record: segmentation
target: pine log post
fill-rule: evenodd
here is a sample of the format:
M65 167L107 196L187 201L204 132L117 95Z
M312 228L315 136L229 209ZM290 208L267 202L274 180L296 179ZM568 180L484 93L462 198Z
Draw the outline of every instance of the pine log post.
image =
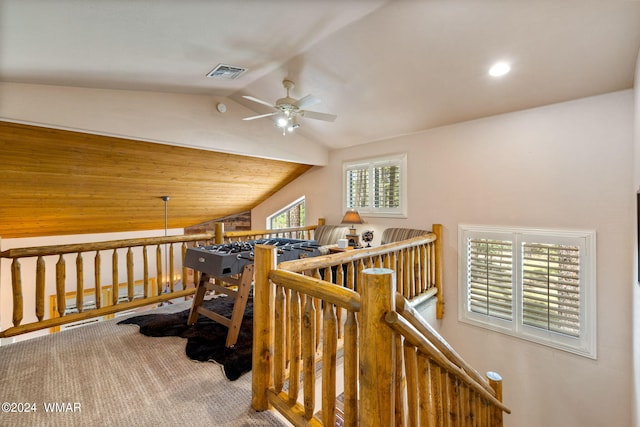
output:
M395 350L394 331L384 323L384 317L387 312L395 311L395 294L396 290L395 275L392 269L378 268L370 268L362 271L363 282L360 289L362 301L361 310L359 358L360 390L360 426L386 427L394 424L394 380Z
M269 409L267 392L272 382L271 358L273 354L273 322L275 294L274 286L272 286L269 277L269 272L277 266L277 255L275 246L256 245L254 250L255 256L254 307L252 360L252 408L259 412Z
M225 234L224 227L224 223L222 222L218 222L214 224L214 243L216 244L220 244L224 243L224 232Z
M437 319L442 319L444 314L444 304L443 281L443 262L442 258L443 238L443 229L442 224L433 224L432 231L437 237L435 243L435 285L438 291L436 296L437 300L436 305L436 315Z
M491 372L487 372L486 376L490 386L494 390L496 399L502 403L502 378L497 372L493 372L489 371ZM503 426L503 413L502 409L492 405L492 412L490 416L492 421L492 425L499 427Z

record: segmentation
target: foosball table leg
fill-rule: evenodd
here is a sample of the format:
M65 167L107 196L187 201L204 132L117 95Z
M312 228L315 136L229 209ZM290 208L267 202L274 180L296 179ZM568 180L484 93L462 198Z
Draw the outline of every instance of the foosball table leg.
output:
M202 273L199 283L197 287L191 307L189 315L187 322L188 325L192 325L196 323L198 319L198 309L202 304L205 295L207 290L206 284L209 279L208 275L206 273Z
M226 341L226 347L231 347L235 345L237 341L245 311L246 305L248 300L254 273L254 264L249 264L244 267L238 286L237 292L235 295L235 300Z

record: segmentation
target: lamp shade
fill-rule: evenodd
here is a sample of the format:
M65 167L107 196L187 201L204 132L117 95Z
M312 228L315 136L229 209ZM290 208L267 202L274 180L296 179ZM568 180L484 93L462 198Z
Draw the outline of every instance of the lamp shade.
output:
M349 209L345 214L342 220L342 223L347 224L361 224L364 222L363 221L361 217L357 211L353 209Z

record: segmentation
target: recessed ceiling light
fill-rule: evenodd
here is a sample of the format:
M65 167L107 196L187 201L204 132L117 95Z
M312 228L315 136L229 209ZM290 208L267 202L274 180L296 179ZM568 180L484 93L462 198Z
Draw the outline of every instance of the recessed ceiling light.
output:
M506 75L510 70L511 68L509 64L505 62L498 62L493 65L489 70L489 74L494 77L498 77Z

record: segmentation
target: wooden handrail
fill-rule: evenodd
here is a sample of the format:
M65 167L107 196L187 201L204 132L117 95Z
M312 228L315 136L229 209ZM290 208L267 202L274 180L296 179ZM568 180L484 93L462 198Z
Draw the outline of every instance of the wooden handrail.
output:
M213 239L214 235L209 233L202 234L169 236L145 238L125 239L100 242L94 242L75 244L53 245L10 249L0 252L0 258L19 258L39 256L60 255L72 253L97 251L118 249L132 247L160 245L164 244L175 243L201 241L209 241Z
M450 360L430 341L420 334L406 319L402 317L396 312L388 312L385 316L384 320L397 332L401 334L410 344L416 347L435 361L448 372L463 380L466 383L483 397L488 400L495 406L499 407L504 412L511 413L510 409L497 399L493 390L490 393L483 385L486 381L479 382L465 371Z
M315 230L317 227L317 225L311 225L309 226L305 226L299 227L278 229L260 230L228 231L224 232L225 238L230 238L249 237L263 235L279 235L283 234L296 233Z
M404 250L422 244L432 243L436 241L436 235L432 233L417 237L406 240L400 242L390 243L376 247L358 249L326 255L283 262L278 265L278 269L297 272L320 268L325 268L336 265L338 260L342 263L356 261L389 254L391 252Z
M496 394L487 381L457 353L439 333L423 319L401 294L396 294L396 309L397 313L404 317L420 334L424 335L435 348L443 354L457 366L461 367L464 371L488 392L494 396Z
M326 281L312 277L307 277L289 271L276 269L270 271L269 279L289 289L309 295L348 310L359 311L360 307L360 295L352 290L338 286Z

